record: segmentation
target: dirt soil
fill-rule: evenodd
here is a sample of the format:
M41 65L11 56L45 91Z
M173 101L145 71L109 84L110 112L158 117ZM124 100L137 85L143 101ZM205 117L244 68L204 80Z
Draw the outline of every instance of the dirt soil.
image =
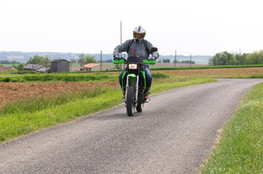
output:
M228 77L237 76L252 75L263 74L263 67L256 67L254 68L227 68L209 69L203 69L179 70L170 70L160 71L163 72L177 75L190 76L199 76L218 77ZM154 72L158 72L156 71L151 71Z
M0 82L0 107L4 106L5 104L9 102L23 100L29 98L41 97L56 96L62 93L69 92L71 93L78 92L85 90L93 89L98 86L111 86L119 88L119 84L116 82L55 82L39 83L41 82L26 83L14 82L16 83L9 82L11 83ZM178 75L189 76L197 76L220 77L228 77L241 75L242 76L246 75L263 74L263 67L257 67L255 68L233 68L211 69L202 69L194 70L196 69L188 70L171 70L159 71L162 72ZM155 70L151 72L159 72Z
M37 82L31 83L21 83L19 82L11 83L0 82L0 107L5 105L5 104L9 102L23 100L29 98L43 97L56 96L62 93L69 92L69 93L73 93L80 92L84 90L91 90L95 88L96 87L100 86L119 87L118 83L116 82L53 82L41 83Z

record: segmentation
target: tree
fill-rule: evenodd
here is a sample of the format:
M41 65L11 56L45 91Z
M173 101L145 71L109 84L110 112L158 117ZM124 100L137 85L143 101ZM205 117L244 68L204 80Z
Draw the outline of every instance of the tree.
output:
M177 60L173 60L173 63L182 63L180 61L176 59Z
M163 59L163 63L170 63L170 59Z
M245 59L246 64L263 64L263 50L259 50L261 51L257 51L249 54L246 54Z
M213 57L209 60L209 65L233 65L238 64L238 62L235 55L232 54L225 51L225 52L218 53Z
M26 64L37 64L42 65L47 67L51 67L51 60L47 57L35 55L32 59L31 57L30 60L28 60Z
M180 62L182 63L191 64L189 63L194 64L195 64L195 61L189 60L185 60Z
M1 60L0 59L0 64L19 64L20 62L15 61Z
M235 54L234 56L236 57L237 63L237 64L241 65L246 64L246 54L245 53L243 54Z
M78 62L74 59L70 60L70 63L76 63Z
M240 64L244 65L255 64L263 64L263 50L259 50L261 51L256 51L252 53L234 54L229 53L225 51L225 52L218 53L213 57L209 60L209 65L236 65Z
M85 56L84 54L80 54L79 57L78 63L80 63L82 65L90 63L96 63L95 57L91 56Z
M14 68L18 70L19 71L23 71L24 64L20 63L19 64L13 65L11 66Z

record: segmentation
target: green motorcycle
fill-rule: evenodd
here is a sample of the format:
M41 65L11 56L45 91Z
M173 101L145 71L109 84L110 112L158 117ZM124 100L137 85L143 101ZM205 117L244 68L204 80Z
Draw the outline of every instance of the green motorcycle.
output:
M124 102L126 103L126 108L128 117L129 116L133 116L134 113L136 108L137 112L142 112L142 106L145 102L146 79L146 78L143 66L142 68L142 65L147 64L154 64L157 62L153 60L148 60L146 59L142 61L137 57L128 57L126 61L124 58L122 58L113 60L114 65L115 64L121 64L123 63L127 65L122 77L121 85L125 94Z

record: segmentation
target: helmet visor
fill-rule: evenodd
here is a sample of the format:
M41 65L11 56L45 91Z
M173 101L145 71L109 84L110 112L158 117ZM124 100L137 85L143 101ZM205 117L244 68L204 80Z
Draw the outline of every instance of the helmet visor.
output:
M134 37L140 39L144 37L145 35L145 33L135 33L134 31Z

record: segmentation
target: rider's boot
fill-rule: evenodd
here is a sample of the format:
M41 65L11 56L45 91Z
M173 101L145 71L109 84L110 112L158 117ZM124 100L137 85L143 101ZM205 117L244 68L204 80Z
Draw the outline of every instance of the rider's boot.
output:
M125 103L125 91L122 87L123 91L122 89L123 95L123 100Z
M149 96L144 96L144 101L145 103L149 103L150 101L150 100Z
M144 93L144 99L147 104L150 100L149 96L150 92L150 88L146 88L145 92Z

